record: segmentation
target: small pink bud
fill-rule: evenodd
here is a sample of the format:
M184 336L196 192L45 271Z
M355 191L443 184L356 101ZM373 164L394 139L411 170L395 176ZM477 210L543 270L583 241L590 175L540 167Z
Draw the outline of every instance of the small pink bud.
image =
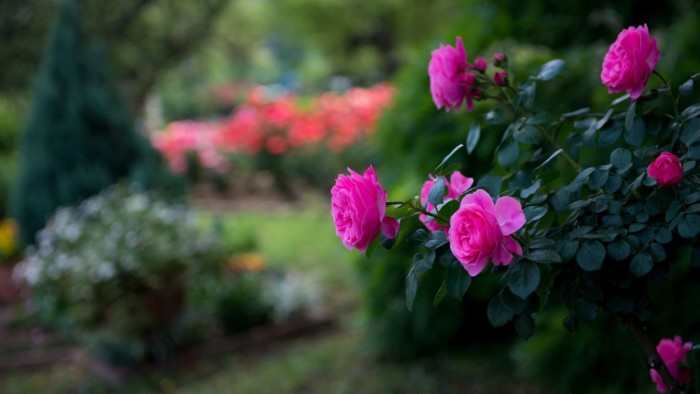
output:
M500 67L504 67L507 63L507 58L505 54L500 52L498 52L494 54L493 58L493 62L495 66Z
M499 86L504 86L507 84L507 80L508 76L507 77L507 72L503 71L499 71L494 74L494 82Z
M488 64L486 60L481 56L477 56L474 62L474 66L476 70L480 72L484 72L488 66Z

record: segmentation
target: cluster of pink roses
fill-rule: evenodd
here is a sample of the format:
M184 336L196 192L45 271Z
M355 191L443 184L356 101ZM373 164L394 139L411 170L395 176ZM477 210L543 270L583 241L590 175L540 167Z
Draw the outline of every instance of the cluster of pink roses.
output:
M493 65L500 68L490 79L484 74L489 64L483 57L477 56L473 65L467 61L467 54L461 37L457 37L455 48L449 45L441 45L439 49L433 50L428 69L430 80L430 90L437 108L445 108L446 110L457 109L465 102L468 110L473 110L474 100L482 98L483 87L489 84L503 86L507 84L507 73L504 69L508 63L504 53L496 53L493 58Z
M264 151L273 155L282 155L294 149L312 145L323 144L334 152L341 152L350 145L372 134L382 111L391 105L395 92L392 86L382 83L369 88L354 88L341 95L330 93L324 93L310 100L302 100L290 95L281 96L274 99L267 99L261 86L250 90L246 103L240 106L229 116L214 122L200 121L179 121L168 124L164 129L151 134L152 143L167 159L172 171L180 173L186 169L186 154L194 153L203 167L222 173L230 169L225 154L236 152L253 155Z
M515 198L504 196L497 199L495 203L485 191L478 189L462 198L459 208L452 216L448 227L429 220L425 213L420 217L431 231L446 230L452 253L471 276L476 276L484 269L489 260L495 265L507 265L512 261L513 254L522 255L522 247L510 236L525 224L525 217L520 202ZM350 176L340 174L331 192L332 215L337 234L348 249L365 250L381 231L386 237L395 238L400 224L393 218L385 216L386 192L378 181L374 169L370 166L362 176L349 169ZM473 184L473 179L465 177L460 172L454 172L446 183L448 191L443 202L459 199ZM434 211L435 207L427 201L427 192L434 182L432 179L423 186L422 201L428 211Z

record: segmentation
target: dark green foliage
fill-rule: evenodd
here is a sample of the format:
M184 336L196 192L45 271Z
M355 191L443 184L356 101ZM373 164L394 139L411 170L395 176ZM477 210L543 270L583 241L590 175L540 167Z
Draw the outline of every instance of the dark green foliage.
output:
M167 173L161 159L144 136L139 133L122 104L103 60L104 56L96 46L90 45L83 31L80 12L73 0L61 1L57 18L49 38L47 51L34 86L32 106L23 126L20 142L20 168L16 187L13 192L11 213L20 223L22 241L26 244L33 244L35 234L58 206L77 203L124 178L148 188L162 186L172 190L183 190L180 182Z

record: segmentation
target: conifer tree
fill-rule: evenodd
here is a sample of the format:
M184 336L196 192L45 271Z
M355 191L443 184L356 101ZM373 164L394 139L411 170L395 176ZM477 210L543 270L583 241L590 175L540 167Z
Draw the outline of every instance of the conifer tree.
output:
M57 16L49 36L47 49L33 87L32 105L23 125L20 138L20 167L11 202L11 214L20 224L22 241L27 245L34 243L36 232L42 228L57 206L74 204L121 180L137 182L144 188L159 188L182 192L184 183L168 173L162 159L135 126L119 96L116 87L103 59L103 55L96 45L91 45L84 32L80 12L75 0L64 0L59 4Z

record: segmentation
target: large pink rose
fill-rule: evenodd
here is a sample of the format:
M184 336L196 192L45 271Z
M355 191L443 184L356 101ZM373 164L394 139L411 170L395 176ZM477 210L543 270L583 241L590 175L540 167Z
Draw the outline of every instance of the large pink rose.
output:
M647 82L659 59L660 55L655 38L651 37L646 24L637 28L630 27L621 31L616 40L610 47L604 58L601 75L602 83L608 86L609 93L615 93L627 90L632 100L636 100L642 93Z
M447 193L443 200L445 202L458 199L460 196L472 186L474 182L473 178L466 177L458 171L454 171L450 176L450 179L445 182L447 189ZM421 202L426 210L434 213L437 211L435 206L428 202L429 191L430 191L434 184L434 177L430 175L430 180L424 182L421 192ZM424 214L420 214L419 218L431 232L434 232L445 229L449 226L441 224Z
M478 275L490 260L496 265L509 265L514 254L522 255L522 248L510 235L522 227L526 221L520 202L514 198L505 196L498 199L495 204L487 192L480 189L464 197L459 208L451 217L448 237L453 255L460 261L467 272L472 276Z
M654 160L647 168L647 174L657 182L662 187L672 187L677 185L682 180L683 174L683 168L677 156L669 152L662 152L657 159Z
M385 215L387 194L379 183L374 168L371 166L361 175L348 168L350 175L340 174L331 190L331 196L332 214L337 234L346 248L359 250L363 253L380 232L390 238L395 238L399 229L398 220Z
M657 346L656 349L672 377L676 379L679 383L684 384L688 382L691 377L690 370L686 368L682 368L682 364L685 364L687 354L692 348L692 343L689 342L683 343L680 336L675 336L674 339L662 339ZM659 373L654 369L650 369L650 375L653 382L656 383L657 390L662 393L667 392L667 387Z
M445 107L446 110L455 109L459 108L464 100L469 110L473 109L474 87L476 80L475 76L467 72L467 68L473 68L473 66L467 62L467 55L461 37L457 37L456 43L455 47L441 44L440 48L432 51L428 69L430 80L430 88L433 99L438 108Z

